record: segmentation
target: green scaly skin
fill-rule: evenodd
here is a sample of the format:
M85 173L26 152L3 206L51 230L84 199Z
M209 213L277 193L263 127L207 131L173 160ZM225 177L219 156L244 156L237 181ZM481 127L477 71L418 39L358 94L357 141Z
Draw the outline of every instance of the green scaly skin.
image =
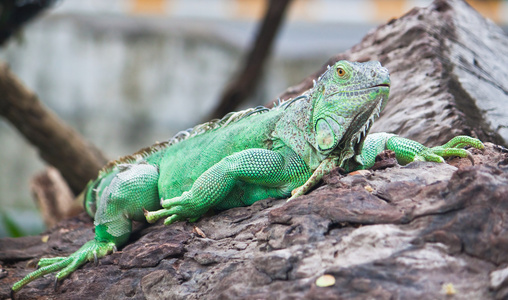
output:
M105 256L126 243L131 232L132 222L146 220L152 223L163 217L167 225L180 220L195 221L210 209L222 210L234 207L250 205L256 201L270 197L292 199L309 191L326 173L339 166L350 171L372 167L377 154L386 149L393 149L399 162L403 164L416 160L421 160L442 162L445 156L468 156L468 152L461 147L470 146L482 149L483 145L479 140L465 136L456 137L441 147L428 148L416 142L385 133L367 135L373 122L385 105L388 98L390 82L388 71L377 62L357 63L339 61L322 75L312 88L299 97L285 102L272 109L259 108L228 114L222 119L200 125L179 134L167 143L158 144L112 163L99 173L98 178L90 183L84 193L86 210L95 220L95 239L88 242L69 257L44 258L39 261L40 268L13 285L12 290L17 291L29 282L46 274L58 271L55 279L60 280L68 276L84 263Z

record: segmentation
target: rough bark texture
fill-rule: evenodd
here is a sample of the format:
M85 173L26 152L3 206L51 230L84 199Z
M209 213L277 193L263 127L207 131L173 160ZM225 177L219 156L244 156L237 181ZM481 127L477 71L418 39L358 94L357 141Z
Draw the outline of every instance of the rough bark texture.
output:
M107 161L100 151L84 139L81 135L64 123L41 103L35 94L26 88L10 71L6 64L0 63L0 115L8 119L25 138L37 148L41 156L46 162L59 170L75 194L81 192L89 180L96 177L98 171Z
M485 152L473 150L475 166L466 159L453 159L446 164L428 163L413 163L403 167L395 165L389 152L384 152L376 171L365 171L344 175L334 172L326 177L322 185L310 193L289 203L284 200L262 200L249 207L236 208L202 218L195 224L181 222L165 227L160 223L147 227L140 224L128 245L116 253L100 260L98 265L89 262L53 289L54 277L48 276L30 283L15 296L23 299L366 299L508 299L508 150L487 142ZM466 91L455 72L452 61L457 54L445 46L448 33L456 41L462 39L455 30L439 30L445 26L459 26L458 20L474 20L479 17L461 1L438 1L429 8L414 10L404 17L379 28L368 35L361 44L340 57L379 59L391 70L394 93L382 118L380 130L395 128L401 133L429 144L439 144L459 133L475 133L485 141L501 139L490 130L485 115L479 114L474 102L479 100ZM0 240L0 298L9 297L9 286L33 269L27 267L42 257L69 255L93 236L92 223L85 213L75 218L62 222L42 236ZM482 78L505 78L507 71L500 67L496 70L485 69L478 81L478 87L485 82ZM502 41L494 32L475 43L494 46ZM326 288L315 282L323 275L330 275L336 282ZM303 89L310 79L292 90ZM492 26L484 22L476 26ZM434 34L428 35L429 26ZM496 72L506 72L498 77Z

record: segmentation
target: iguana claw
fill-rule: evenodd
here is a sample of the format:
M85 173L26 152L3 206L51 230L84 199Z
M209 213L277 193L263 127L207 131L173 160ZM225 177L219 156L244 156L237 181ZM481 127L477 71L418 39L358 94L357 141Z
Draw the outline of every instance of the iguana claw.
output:
M54 284L53 287L54 291L56 291L58 286L58 281L59 283L58 277L55 276Z
M470 161L473 167L475 164L474 159L472 154L468 151L467 156L467 157Z

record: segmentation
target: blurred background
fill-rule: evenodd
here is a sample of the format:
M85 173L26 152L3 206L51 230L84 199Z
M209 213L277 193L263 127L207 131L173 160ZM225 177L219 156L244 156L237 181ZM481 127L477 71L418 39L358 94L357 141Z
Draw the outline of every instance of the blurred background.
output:
M27 87L36 93L44 104L98 147L111 159L133 152L156 141L167 140L178 131L205 121L217 105L226 86L238 73L251 47L268 5L267 0L60 0L52 1L51 5L12 36L0 48L0 60L6 62ZM296 84L323 65L332 55L342 52L359 42L366 33L377 26L402 15L415 6L428 6L433 1L374 0L292 0L289 4L256 88L238 109L270 103L289 86ZM30 178L46 167L35 149L8 123L0 117L0 237L41 233L45 228L30 192ZM508 22L508 1L477 1L468 2L485 16L506 29ZM0 12L5 16L8 1L18 6L48 2L36 0L0 0Z

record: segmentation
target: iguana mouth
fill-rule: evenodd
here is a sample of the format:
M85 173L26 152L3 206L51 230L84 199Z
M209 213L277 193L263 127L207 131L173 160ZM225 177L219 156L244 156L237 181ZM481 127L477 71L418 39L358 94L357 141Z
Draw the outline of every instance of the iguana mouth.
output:
M327 95L328 97L339 94L351 92L366 92L371 89L378 88L390 88L390 84L388 83L381 83L383 84L379 84L367 87L357 89L353 90L344 90L336 91Z

